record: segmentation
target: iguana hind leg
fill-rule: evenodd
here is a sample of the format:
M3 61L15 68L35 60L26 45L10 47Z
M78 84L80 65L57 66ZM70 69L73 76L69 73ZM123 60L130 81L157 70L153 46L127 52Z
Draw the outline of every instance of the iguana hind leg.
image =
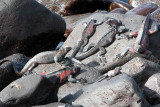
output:
M72 77L72 75L69 75L68 78L68 82L77 83L79 82L77 79Z
M105 55L107 52L105 48L103 47L99 47L100 53L99 51L98 58L103 66L104 64L105 66L106 61L107 63L105 56Z
M83 42L84 40L84 42L79 51L82 52L83 52L84 47L88 44L89 40L87 37L85 38L84 38Z
M86 80L81 78L79 79L73 78L72 75L69 75L68 78L68 82L77 83L86 83L87 81Z

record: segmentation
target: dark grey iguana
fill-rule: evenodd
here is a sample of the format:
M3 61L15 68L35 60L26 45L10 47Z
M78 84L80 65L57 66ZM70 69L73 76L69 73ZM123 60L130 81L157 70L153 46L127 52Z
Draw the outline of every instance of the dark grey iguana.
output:
M120 33L124 32L126 30L124 26L120 26L120 22L117 20L112 18L108 18L106 21L108 25L109 23L110 27L110 31L108 33L101 37L99 41L93 46L90 46L92 45L94 44L91 44L89 47L90 50L88 51L87 52L87 53L81 56L75 57L75 59L80 60L82 60L96 53L100 50L99 56L98 56L101 61L103 62L102 56L105 55L106 52L105 47L110 45L115 39L115 36ZM90 49L91 48L90 47L94 47L93 48Z
M104 21L98 22L94 19L91 19L89 23L88 23L83 31L81 40L79 41L77 46L74 48L73 52L69 58L67 60L66 58L66 63L63 65L67 66L70 65L73 59L76 60L74 58L80 50L80 52L83 52L83 48L88 44L89 40L89 39L93 34L94 36L95 30L96 32L96 27L99 25L103 24Z
M151 14L147 15L142 24L141 28L138 33L138 35L136 39L136 41L133 47L131 48L127 48L125 51L118 55L118 60L113 62L114 63L109 64L107 67L100 69L101 73L105 73L109 71L110 70L114 69L114 68L122 65L126 63L132 59L136 57L143 57L148 59L151 60L158 62L160 61L152 55L151 56L151 52L147 50L149 45L148 29L150 20L150 15Z
M81 40L78 42L78 44L71 55L71 58L74 58L79 51L82 52L84 47L88 44L89 40L89 39L93 34L94 36L95 30L96 32L96 27L99 25L103 24L104 21L98 22L94 19L91 19L91 20L87 25L83 31Z

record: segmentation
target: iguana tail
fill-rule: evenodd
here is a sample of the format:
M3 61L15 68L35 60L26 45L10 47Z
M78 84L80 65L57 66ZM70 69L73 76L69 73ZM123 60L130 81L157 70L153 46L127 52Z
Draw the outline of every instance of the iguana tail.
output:
M94 47L85 54L77 57L75 57L75 59L80 60L82 60L89 57L90 56L96 53L99 49L100 48L96 46Z
M78 44L75 48L72 54L71 53L71 58L74 58L76 56L84 42L82 38L78 43Z

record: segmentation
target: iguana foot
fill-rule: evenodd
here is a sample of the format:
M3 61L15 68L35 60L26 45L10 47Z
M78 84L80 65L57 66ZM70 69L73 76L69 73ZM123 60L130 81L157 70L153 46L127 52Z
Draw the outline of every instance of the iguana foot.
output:
M78 79L74 78L71 77L73 76L69 76L68 79L69 82L75 83L79 83L83 84L87 82L87 80L82 78Z
M67 57L65 58L64 59L64 64L62 64L63 67L70 66L72 63L71 58Z
M103 67L107 62L105 56L100 56L99 54L98 58L100 62L100 63Z

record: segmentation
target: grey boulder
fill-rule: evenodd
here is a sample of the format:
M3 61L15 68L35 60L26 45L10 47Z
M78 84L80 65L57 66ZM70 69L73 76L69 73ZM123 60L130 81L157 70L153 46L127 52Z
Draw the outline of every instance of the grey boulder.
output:
M143 91L144 95L146 98L150 103L151 104L153 105L160 104L160 73L159 73L152 75L147 81L144 86Z
M25 64L27 63L28 59L25 55L21 54L17 54L19 53L15 54L14 54L7 57L1 60L0 61L0 62L4 60L10 60L5 62L0 65L0 91L4 88L10 83L20 77L18 76L17 75L15 69L18 71L21 71ZM10 62L8 62L11 61L15 64L14 65Z
M158 73L160 70L160 65L151 61L145 59L140 57L135 57L137 58L134 58L127 63L122 66L122 68L121 72L127 73L128 75L132 76L137 83L141 88L143 87L148 78L154 74Z
M65 30L66 26L64 20L58 15L52 12L45 7L34 0L0 0L0 58L5 57L14 53L22 53L28 56L32 56L42 51L52 49L57 45L59 41L63 39L63 37Z
M144 98L138 86L134 80L128 75L124 74L121 74L114 77L109 80L106 79L100 82L96 82L90 85L89 85L72 95L69 95L69 99L67 99L67 96L62 100L73 104L79 104L85 107L91 107L95 106L100 107L125 107L129 106L136 107L150 107L150 105Z

